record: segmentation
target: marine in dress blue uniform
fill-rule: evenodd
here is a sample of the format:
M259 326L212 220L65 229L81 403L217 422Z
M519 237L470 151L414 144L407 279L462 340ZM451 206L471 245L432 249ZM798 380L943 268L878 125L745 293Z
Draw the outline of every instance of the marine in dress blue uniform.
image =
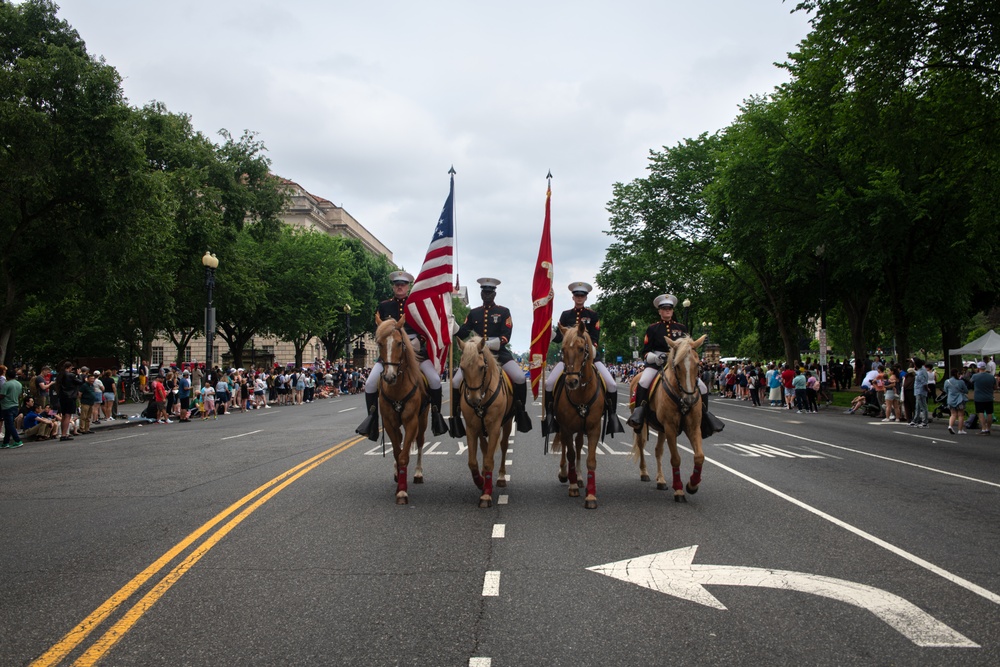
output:
M431 424L433 435L440 435L448 431L447 423L441 413L442 390L440 377L432 363L426 359L426 343L408 323L404 323L404 331L413 344L421 370L427 379L428 383L431 408ZM414 277L405 271L394 271L389 277L393 287L393 297L379 303L376 310L376 323L391 318L399 322L405 315L405 305ZM384 368L380 358L372 368L365 385L365 393L367 416L355 431L360 434L366 435L373 441L377 440L378 430L378 383Z
M495 303L496 288L500 285L500 281L494 278L479 278L483 305L472 309L464 322L454 336L463 340L474 334L483 337L512 383L515 401L515 418L518 432L526 432L531 430L531 421L525 410L527 389L524 373L507 347L512 333L512 321L509 309ZM453 400L458 405L462 374L460 368L452 380ZM452 433L455 438L465 433L460 414L456 412Z
M591 285L585 282L574 282L567 287L573 296L574 307L561 313L558 322L559 326L554 329L553 342L561 343L563 339L562 328L575 328L582 322L595 349L595 366L605 382L606 390L605 412L607 416L607 425L605 435L613 435L624 431L617 417L617 384L603 362L603 355L599 347L600 327L600 315L584 305L589 294L593 289ZM557 430L553 408L555 386L564 369L563 363L560 359L546 378L545 387L545 399L546 411L542 426L542 434L546 435Z

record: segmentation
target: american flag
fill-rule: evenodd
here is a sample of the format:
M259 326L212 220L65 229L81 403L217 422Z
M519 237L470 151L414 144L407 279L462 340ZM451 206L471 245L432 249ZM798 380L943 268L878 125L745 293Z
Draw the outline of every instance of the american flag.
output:
M454 231L454 173L452 170L449 193L438 221L423 264L406 303L406 321L426 340L428 357L434 364L439 373L443 371L448 350L451 340L450 322L452 311Z

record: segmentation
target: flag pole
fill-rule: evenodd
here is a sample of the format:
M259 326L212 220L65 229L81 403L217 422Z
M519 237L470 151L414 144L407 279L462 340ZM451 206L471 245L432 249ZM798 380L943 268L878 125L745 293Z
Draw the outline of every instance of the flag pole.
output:
M551 241L546 239L549 235L551 188L552 173L550 169L546 175L547 183L545 215L542 238L539 251L539 264L542 260L543 249L548 245L549 260L550 264L548 306L550 315L547 330L539 332L539 336L551 336L551 301L553 297L551 275ZM545 343L542 348L539 379L542 396L542 423L546 423L547 415L547 408L545 398L545 382L547 365L546 361L549 344ZM543 455L547 455L549 450L549 433L545 433L543 451ZM533 292L535 291L535 285L533 280ZM533 293L533 300L536 295Z
M459 275L457 269L458 245L456 204L453 197L452 204L453 265L455 268L455 281L452 286L452 292L456 291L460 285ZM448 393L450 397L454 396L452 381L454 374L453 362L454 350L452 337L452 332L449 330L448 361ZM456 413L456 406L453 398L449 398L449 402L451 406L450 415L451 420L453 423ZM452 164L448 172L451 181L452 193L454 190L454 177L457 173ZM448 295L449 299L453 297ZM451 326L449 321L448 326Z

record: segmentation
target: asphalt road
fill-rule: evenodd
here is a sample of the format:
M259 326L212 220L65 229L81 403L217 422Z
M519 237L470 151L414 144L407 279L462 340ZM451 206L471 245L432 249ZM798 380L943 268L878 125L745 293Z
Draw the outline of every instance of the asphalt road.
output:
M717 399L711 405L728 426L704 444L708 458L700 491L683 504L640 479L622 436L601 445L597 471L598 509L589 511L556 480L558 458L543 455L539 432L516 434L509 455L510 486L496 491L493 508L479 509L462 442L431 438L423 458L426 484L410 486L410 505L395 506L391 462L381 456L381 445L354 436L364 398L347 398L229 416L205 423L133 426L63 443L52 441L0 452L0 664L243 665L993 665L1000 663L1000 437L950 436L939 422L924 431L831 410L812 416ZM683 451L683 476L690 476L691 456Z

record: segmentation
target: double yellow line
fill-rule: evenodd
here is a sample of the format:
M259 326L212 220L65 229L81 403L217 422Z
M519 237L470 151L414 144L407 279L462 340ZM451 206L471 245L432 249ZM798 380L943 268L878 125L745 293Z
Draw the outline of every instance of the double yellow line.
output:
M31 663L31 667L46 667L56 665L74 650L99 626L133 595L177 557L203 536L231 516L235 515L198 545L187 557L164 576L110 628L85 651L73 664L81 667L95 665L171 587L226 535L257 509L293 482L364 438L360 436L340 443L294 467L249 493L194 531L135 577L109 598L41 656Z

